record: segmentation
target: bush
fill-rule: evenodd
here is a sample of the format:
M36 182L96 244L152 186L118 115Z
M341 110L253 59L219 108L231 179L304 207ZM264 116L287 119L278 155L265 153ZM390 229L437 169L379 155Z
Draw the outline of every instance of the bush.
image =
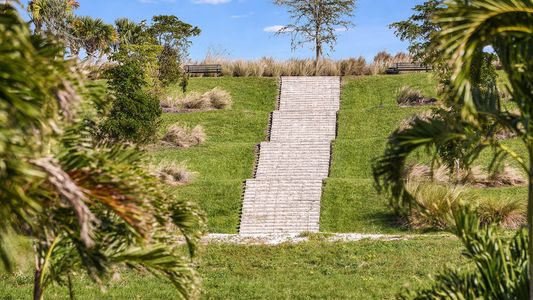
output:
M172 48L168 47L164 47L161 53L158 58L159 66L159 70L158 77L161 82L164 86L168 86L179 82L182 74L181 70L180 61L180 57L178 51Z
M490 224L495 223L500 225L505 228L517 229L527 224L526 211L526 207L525 202L521 199L500 199L496 200L492 199L482 199L476 209L476 211L482 224Z
M192 109L199 110L203 109L208 108L210 107L210 103L209 99L198 93L193 92L189 94L184 98L180 102L184 109Z
M409 227L420 229L438 229L440 230L454 227L453 218L453 213L460 204L466 202L472 202L473 199L467 199L462 188L456 187L449 187L432 183L424 182L408 181L406 184L406 190L414 197L415 205L410 211L407 217Z
M216 87L213 89L203 94L202 98L205 98L206 102L208 101L209 102L211 107L215 109L221 109L230 108L232 104L231 95L226 91L220 88Z
M140 57L130 55L125 52L120 52L115 54L111 57L117 64L106 71L106 75L111 93L115 96L110 112L104 121L101 127L101 134L105 137L110 139L142 144L152 141L157 129L159 118L162 112L157 98L149 93L149 87L146 79L144 62Z
M198 110L221 109L231 108L232 104L231 95L226 91L220 88L217 87L203 94L200 94L195 92L189 93L184 99L179 99L168 97L162 100L160 104L167 112L179 112L185 110Z
M176 124L171 126L166 134L163 138L163 141L172 144L181 148L190 148L188 147L199 145L204 143L206 139L206 135L202 126L198 125L191 129L185 126L181 126Z
M194 180L198 173L190 171L184 163L178 164L180 165L172 164L160 165L157 170L157 174L159 178L168 184L176 186L179 185L185 185L190 183Z

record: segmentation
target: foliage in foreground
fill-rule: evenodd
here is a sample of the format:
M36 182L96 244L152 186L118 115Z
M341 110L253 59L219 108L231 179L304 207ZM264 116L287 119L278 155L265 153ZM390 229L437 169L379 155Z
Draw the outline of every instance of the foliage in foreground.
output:
M80 270L85 271L93 281L99 283L108 278L109 271L116 265L147 270L172 282L181 298L194 298L198 291L198 279L192 260L201 231L201 220L195 207L189 203L176 200L172 194L165 192L165 187L145 170L143 155L135 149L119 144L110 144L94 139L93 119L81 119L75 110L78 106L88 108L94 105L79 96L78 91L83 89L72 65L64 60L61 46L48 39L31 35L28 26L19 16L15 8L3 3L0 7L0 58L3 67L0 72L0 163L3 167L0 171L0 257L7 269L11 269L10 250L2 240L9 231L26 236L33 241L35 259L34 290L33 299L43 299L46 288L55 282L69 287L72 298L71 275ZM183 249L174 239L182 236L186 240L187 256L182 256Z
M494 225L483 228L476 214L463 207L455 213L456 233L463 243L464 249L463 255L471 262L466 268L450 269L435 277L435 282L430 288L405 293L400 296L401 299L528 299L529 294L528 275L528 235L525 229L520 230L510 239L502 236Z
M533 117L533 52L530 48L533 44L533 0L475 0L471 1L449 0L442 11L438 12L434 21L442 28L438 37L438 49L451 67L451 89L446 96L460 113L454 123L437 118L428 120L416 119L410 128L395 131L391 136L384 154L374 165L374 174L378 188L385 188L391 195L391 204L398 211L410 210L414 198L405 188L405 183L401 175L405 167L407 157L418 148L437 149L445 159L459 158L466 166L476 159L482 150L490 146L495 151L493 165L500 163L503 156L511 156L529 176L528 217L533 216L533 128L530 121ZM487 298L504 299L525 299L529 297L528 277L533 261L527 259L533 251L532 239L527 240L524 233L520 233L508 246L502 245L501 239L494 231L488 230L479 234L475 230L478 220L465 218L461 223L466 247L477 267L470 273L463 275L453 272L439 279L439 283L425 295L421 294L420 299L447 297L451 299ZM482 67L485 62L483 49L489 45L493 47L509 80L510 99L519 108L515 112L504 110L495 87L484 88L478 84L483 76ZM528 158L508 148L495 137L497 131L492 129L507 129L519 137L527 150ZM533 222L528 218L529 237L532 233Z

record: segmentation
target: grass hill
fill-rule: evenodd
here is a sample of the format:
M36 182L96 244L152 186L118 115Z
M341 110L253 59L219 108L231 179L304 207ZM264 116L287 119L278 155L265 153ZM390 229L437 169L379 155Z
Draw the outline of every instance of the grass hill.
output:
M435 234L394 241L325 242L317 234L310 242L294 245L264 246L217 244L209 244L202 249L198 263L203 280L204 298L212 299L289 298L320 298L391 299L405 286L426 287L431 281L428 275L437 273L447 266L458 266L466 261L460 256L460 243L454 236ZM160 136L171 125L177 123L190 126L203 125L207 135L206 144L186 149L160 145L151 147L150 152L154 163L171 162L185 162L191 170L198 172L198 178L191 184L174 188L181 198L197 202L207 214L210 233L237 233L243 181L252 176L256 145L266 139L270 112L274 110L278 92L276 79L268 78L191 78L189 91L204 92L218 86L232 94L234 104L231 109L201 112L164 114ZM387 206L387 199L375 192L371 175L371 161L382 153L387 137L403 118L428 108L422 107L400 108L395 101L396 90L403 86L408 85L421 89L426 96L435 96L435 82L429 74L408 74L395 76L343 77L343 88L338 123L338 136L333 145L331 176L325 181L322 199L321 230L327 232L402 233ZM74 282L77 299L166 299L175 296L175 290L171 284L143 272L126 272L114 279L104 293L84 275L77 276ZM18 245L20 267L15 276L0 272L0 299L21 299L31 295L33 275L29 270L31 262L24 249L31 246L26 240L8 241ZM526 198L526 189L521 188L469 189L473 193L498 200L504 198ZM52 299L69 299L66 287L53 286L46 296ZM520 152L517 141L510 140L506 144ZM177 86L169 90L170 95L181 96ZM480 160L486 164L489 156L487 152ZM418 158L423 161L429 159L421 152Z
M436 97L437 83L430 73L416 73L391 76L384 75L343 78L343 84L338 122L338 135L333 144L331 175L325 182L323 191L321 217L321 232L398 233L404 231L394 223L394 217L387 206L388 200L374 190L371 168L372 160L382 154L388 135L406 118L414 114L428 109L428 107L399 107L396 102L396 91L405 85L420 89L426 97ZM176 192L186 199L197 202L207 214L210 232L225 233L237 233L243 181L252 177L256 145L266 139L270 112L274 110L278 92L277 79L269 78L221 78L191 78L188 92L204 92L217 86L230 92L235 103L230 110L222 110L164 115L161 134L172 124L177 123L190 126L201 125L206 129L207 142L203 145L186 149L158 146L153 156L155 162L184 162L194 171L199 173L198 179L190 185L176 188ZM526 189L521 187L492 189L470 189L471 193L495 199L521 197L525 200ZM520 152L519 142L511 140L505 143ZM480 158L481 165L489 165L489 152ZM181 92L177 86L169 91L170 95L181 96ZM424 161L430 160L424 153L420 153L418 159Z
M188 91L203 93L215 87L220 87L231 94L234 103L231 109L189 113L171 114L164 114L161 135L171 125L177 123L193 127L197 125L202 125L206 131L207 139L205 144L187 149L178 149L173 147L161 146L157 147L154 152L154 162L185 162L190 169L199 173L198 178L190 185L177 187L176 192L185 199L198 203L208 216L209 228L210 232L227 233L237 233L243 181L252 177L255 158L256 145L265 140L269 121L270 112L274 110L278 91L278 80L271 78L238 78L224 77L210 78L191 78ZM180 87L169 90L169 96L182 97Z

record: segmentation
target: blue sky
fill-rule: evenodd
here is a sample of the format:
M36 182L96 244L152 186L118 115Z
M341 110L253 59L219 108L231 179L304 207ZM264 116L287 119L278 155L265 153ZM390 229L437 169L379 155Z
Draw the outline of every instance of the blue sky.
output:
M203 34L192 39L193 44L190 50L192 59L197 60L204 58L209 48L227 54L232 58L253 59L265 56L283 59L294 57L311 57L313 53L307 48L302 48L292 52L289 38L274 35L268 28L288 24L290 20L284 8L273 5L271 0L80 0L81 7L77 10L76 14L99 17L110 23L120 17L126 17L138 21L160 14L172 14L184 21L201 28ZM405 51L407 45L394 36L393 31L387 28L389 23L406 19L411 13L411 8L423 0L359 0L353 20L356 26L348 31L339 33L339 39L334 51L329 54L332 59L363 56L370 60L378 51L385 50L390 52Z

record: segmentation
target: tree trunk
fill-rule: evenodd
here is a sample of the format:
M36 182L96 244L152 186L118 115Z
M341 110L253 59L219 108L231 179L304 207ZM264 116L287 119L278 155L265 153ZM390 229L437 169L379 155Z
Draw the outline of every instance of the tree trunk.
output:
M38 267L35 271L34 276L34 281L33 296L33 300L42 300L43 293L42 288L40 283L41 279L41 274L42 270L39 268Z
M319 41L317 41L316 47L315 64L315 74L313 75L317 76L319 72L319 64L321 57L321 46Z
M527 218L528 240L529 240L528 247L528 252L529 256L528 260L529 264L529 278L528 282L529 286L529 299L533 300L533 285L532 281L533 277L533 143L528 144L529 156L529 184L527 206Z
M75 300L74 288L72 282L71 278L71 274L69 272L67 275L68 282L69 298L71 300Z

